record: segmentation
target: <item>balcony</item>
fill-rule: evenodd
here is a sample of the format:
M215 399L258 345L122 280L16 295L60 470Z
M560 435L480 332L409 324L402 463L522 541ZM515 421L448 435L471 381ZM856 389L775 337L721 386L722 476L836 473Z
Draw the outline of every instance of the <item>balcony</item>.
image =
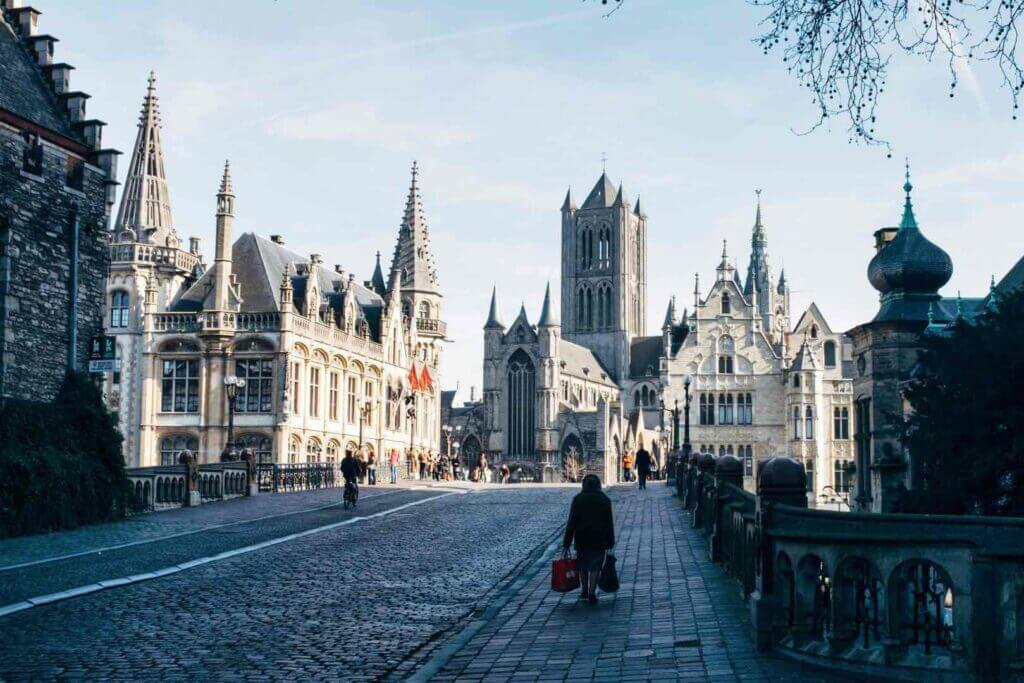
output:
M418 333L427 336L442 338L446 338L446 323L440 319L428 318L416 318L416 325Z

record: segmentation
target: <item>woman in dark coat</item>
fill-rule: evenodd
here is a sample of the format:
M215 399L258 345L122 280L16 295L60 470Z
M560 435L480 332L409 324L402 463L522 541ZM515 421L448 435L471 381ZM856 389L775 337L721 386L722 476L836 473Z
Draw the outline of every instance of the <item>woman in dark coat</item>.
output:
M606 551L614 546L614 525L610 499L602 492L600 479L596 475L588 474L582 479L582 492L576 495L572 502L563 542L564 554L568 554L570 546L574 540L577 553L576 566L580 573L582 590L581 599L588 599L591 604L597 603L597 584Z

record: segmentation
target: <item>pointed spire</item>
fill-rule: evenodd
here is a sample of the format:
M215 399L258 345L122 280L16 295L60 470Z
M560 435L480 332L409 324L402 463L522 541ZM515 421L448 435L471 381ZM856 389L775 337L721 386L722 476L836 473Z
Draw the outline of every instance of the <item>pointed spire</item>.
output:
M633 213L638 216L644 217L646 215L641 208L641 204L639 196L638 196L634 206Z
M567 189L567 193L561 209L562 212L569 212L577 210L577 207L572 197L571 186Z
M918 227L913 211L911 199L911 192L913 188L910 178L909 159L906 160L905 182L903 188L905 195L905 202L900 225L900 229L917 229Z
M757 199L756 202L756 211L754 228L756 232L762 228L761 195L762 190L760 189L755 190Z
M558 326L559 323L552 311L550 289L550 282L548 282L546 289L540 317L538 323L538 327L551 327Z
M402 275L402 287L419 291L437 292L438 288L436 271L430 247L426 218L422 205L418 180L418 164L414 161L412 166L410 187L392 262L392 269L398 268Z
M172 217L161 142L161 120L158 101L155 91L155 73L150 72L139 121L138 130L130 162L115 226L115 240L122 231L132 231L137 241L164 246L168 244L168 238L176 237Z
M624 191L623 185L620 181L615 200L613 206L617 207L626 208L628 207L629 201Z
M233 190L230 169L230 161L225 159L225 164L221 183L218 194L223 195L233 195Z
M606 173L602 172L602 174L582 205L582 209L601 208L607 208L611 207L617 193Z
M663 324L663 330L671 329L676 323L675 295L670 298Z
M379 249L376 253L376 261L374 270L371 281L373 288L378 294L383 295L386 293L386 284L383 275L381 265L380 252Z
M485 329L492 328L504 329L504 326L500 319L500 316L496 294L496 286L494 286L492 290L492 294L487 322L485 324Z
M784 268L780 272L780 276L779 281L777 287L777 291L779 294L783 294L787 286L787 283Z

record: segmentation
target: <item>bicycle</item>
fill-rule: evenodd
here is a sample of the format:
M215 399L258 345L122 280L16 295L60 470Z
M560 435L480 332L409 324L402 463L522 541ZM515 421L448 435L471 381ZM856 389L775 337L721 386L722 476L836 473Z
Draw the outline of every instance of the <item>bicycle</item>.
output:
M343 509L355 508L359 493L358 486L353 482L346 482L345 485L343 499Z

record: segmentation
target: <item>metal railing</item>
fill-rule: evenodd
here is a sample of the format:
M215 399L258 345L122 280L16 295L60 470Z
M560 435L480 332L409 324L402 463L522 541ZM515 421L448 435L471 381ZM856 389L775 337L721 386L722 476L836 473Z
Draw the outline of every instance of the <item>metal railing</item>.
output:
M256 467L257 484L259 492L287 492L339 487L343 483L336 465L329 463L305 463L291 464L269 463L259 463Z

